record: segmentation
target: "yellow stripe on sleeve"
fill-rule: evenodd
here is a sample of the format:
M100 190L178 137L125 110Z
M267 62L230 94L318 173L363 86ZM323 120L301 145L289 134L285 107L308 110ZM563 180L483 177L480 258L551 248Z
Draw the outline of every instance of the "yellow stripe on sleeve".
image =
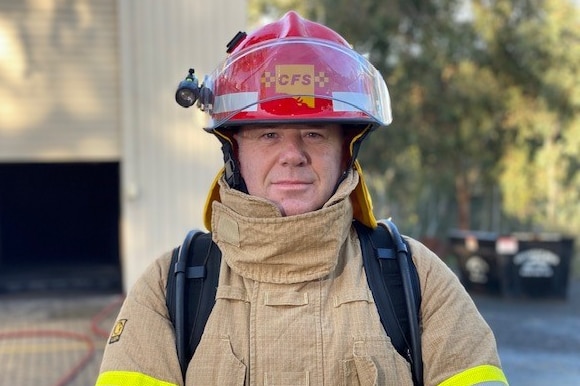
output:
M480 365L482 366L473 367L455 375L439 384L439 386L473 386L477 385L494 386L505 386L509 384L502 370L496 366L488 365Z
M96 386L177 386L176 384L163 381L141 373L126 371L109 371L100 374L96 382Z

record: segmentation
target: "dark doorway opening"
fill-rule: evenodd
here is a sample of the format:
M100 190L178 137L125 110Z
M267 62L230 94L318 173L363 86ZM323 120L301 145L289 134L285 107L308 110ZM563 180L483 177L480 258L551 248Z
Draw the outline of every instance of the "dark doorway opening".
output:
M119 249L120 190L119 162L96 162L87 163L0 163L0 292L49 291L122 291Z

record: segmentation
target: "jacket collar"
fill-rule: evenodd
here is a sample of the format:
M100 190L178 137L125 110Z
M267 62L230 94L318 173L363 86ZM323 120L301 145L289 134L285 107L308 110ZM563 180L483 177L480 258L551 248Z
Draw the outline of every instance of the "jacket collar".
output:
M244 277L258 281L276 283L295 283L319 279L329 274L336 266L340 251L348 235L352 222L353 209L349 197L358 184L358 173L351 172L338 188L336 192L320 210L300 215L283 217L277 207L270 201L245 194L239 191L229 188L223 179L219 180L220 192L220 201L213 201L211 227L214 240L220 248L224 259L235 272Z

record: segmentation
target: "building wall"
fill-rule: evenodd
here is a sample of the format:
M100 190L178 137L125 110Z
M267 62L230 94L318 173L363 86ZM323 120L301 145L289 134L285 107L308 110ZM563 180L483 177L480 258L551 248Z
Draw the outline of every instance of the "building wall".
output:
M196 108L184 109L175 103L174 96L177 85L193 66L201 80L204 74L210 73L225 56L226 45L237 32L245 27L246 1L216 0L211 2L186 0L159 1L155 0L124 0L118 2L121 71L122 185L123 272L125 288L129 288L148 264L162 253L181 243L189 229L203 227L202 210L209 187L222 164L219 141L203 131L204 117Z
M237 32L245 29L246 0L172 0L168 1L150 0L34 0L24 1L0 0L0 162L7 164L18 162L121 162L120 220L121 232L120 250L124 289L128 290L152 260L181 242L189 229L203 227L202 212L209 186L222 164L219 141L202 130L206 118L195 108L183 109L174 102L175 88L193 66L200 79L226 57L226 45Z
M120 156L118 78L119 67L117 57L117 22L115 0L81 0L70 2L44 0L28 1L0 0L0 102L0 162L24 162L117 160Z

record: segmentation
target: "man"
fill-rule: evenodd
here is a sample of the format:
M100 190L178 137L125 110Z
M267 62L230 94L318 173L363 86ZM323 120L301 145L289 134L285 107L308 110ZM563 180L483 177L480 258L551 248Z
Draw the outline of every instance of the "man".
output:
M199 97L199 106L210 114L209 131L217 136L223 146L225 166L211 190L206 209L206 225L223 254L215 305L183 380L175 348L175 333L164 301L170 255L163 256L151 266L128 294L105 350L98 385L413 385L409 363L397 353L383 328L363 268L360 242L353 226L353 218L373 229L377 224L356 156L361 141L372 131L391 123L390 100L384 80L369 62L351 49L347 42L335 32L290 12L278 21L261 28L249 36L239 35L229 45L230 56L204 83L189 105ZM408 239L419 275L422 295L421 315L424 385L507 385L499 363L494 335L455 276L433 253L415 240Z

